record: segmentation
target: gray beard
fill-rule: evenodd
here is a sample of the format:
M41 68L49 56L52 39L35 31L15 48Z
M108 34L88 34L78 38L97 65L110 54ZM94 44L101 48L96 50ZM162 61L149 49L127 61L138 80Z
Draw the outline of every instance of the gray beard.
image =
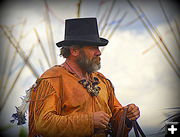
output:
M82 69L86 71L86 72L90 74L91 73L98 71L101 67L101 66L100 62L98 65L95 61L96 61L94 57L92 60L88 59L89 58L85 55L84 51L80 51L80 55L77 59L76 62L81 68Z

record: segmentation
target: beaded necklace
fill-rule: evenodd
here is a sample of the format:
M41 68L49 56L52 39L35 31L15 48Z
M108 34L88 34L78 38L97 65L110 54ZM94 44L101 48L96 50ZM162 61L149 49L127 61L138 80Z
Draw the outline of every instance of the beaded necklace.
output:
M87 88L88 93L92 96L96 96L100 93L98 92L102 89L97 85L100 83L98 78L97 77L93 77L91 81L89 77L89 79L90 80L82 79L78 81L81 85L82 83L82 85L86 90ZM69 68L72 72L73 72L80 78L78 74L72 69L74 68L71 68L69 64L66 62L65 63Z

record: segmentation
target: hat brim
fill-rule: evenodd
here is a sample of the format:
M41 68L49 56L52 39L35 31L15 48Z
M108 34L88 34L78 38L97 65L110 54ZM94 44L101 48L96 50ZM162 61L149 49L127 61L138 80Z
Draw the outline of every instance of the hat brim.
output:
M56 42L57 47L72 46L72 45L85 46L106 46L107 45L109 41L108 40L103 38L99 38L98 41L94 41L82 40L67 40L61 41L57 43Z

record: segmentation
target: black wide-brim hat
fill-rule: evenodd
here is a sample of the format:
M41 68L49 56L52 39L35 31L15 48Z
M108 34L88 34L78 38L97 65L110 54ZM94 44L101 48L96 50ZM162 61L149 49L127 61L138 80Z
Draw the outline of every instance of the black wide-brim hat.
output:
M73 19L69 19L65 20L65 36L64 40L57 43L55 44L59 47L72 46L72 45L74 46L78 45L79 46L105 46L108 44L108 40L103 38L99 37L98 26L97 27L97 22L96 18L77 18Z

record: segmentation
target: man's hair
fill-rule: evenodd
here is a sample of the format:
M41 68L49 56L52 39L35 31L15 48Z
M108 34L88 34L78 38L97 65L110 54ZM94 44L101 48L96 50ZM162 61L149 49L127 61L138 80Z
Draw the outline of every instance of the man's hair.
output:
M68 58L70 55L70 51L69 47L62 47L60 50L60 56L63 56L63 58Z
M70 52L70 48L72 48L79 49L83 47L79 46L69 46L67 47L62 47L60 50L60 56L65 57L63 58L68 58L69 57L71 53Z

